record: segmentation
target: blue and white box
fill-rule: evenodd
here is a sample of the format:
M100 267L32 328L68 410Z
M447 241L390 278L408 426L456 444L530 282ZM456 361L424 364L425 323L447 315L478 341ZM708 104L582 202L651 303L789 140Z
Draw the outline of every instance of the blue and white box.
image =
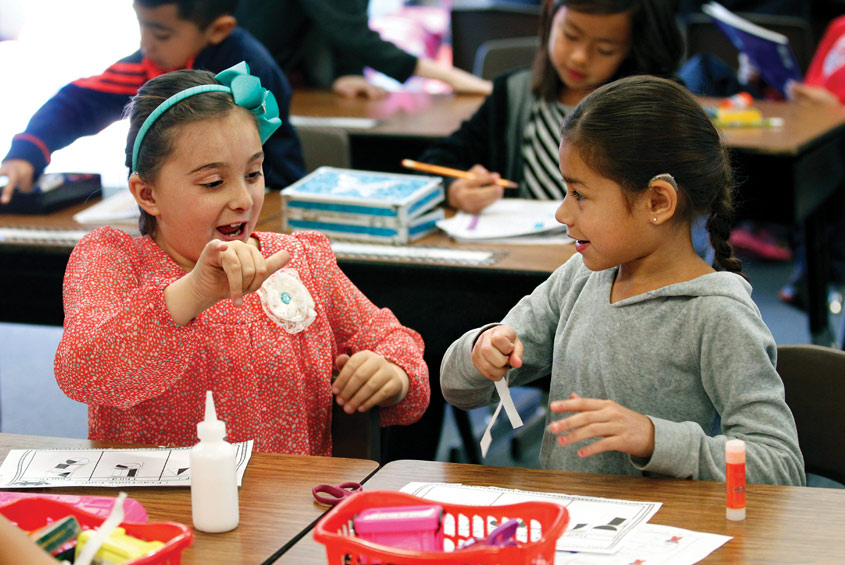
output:
M444 217L442 208L435 208L445 197L440 177L401 174L321 167L282 191L283 228L287 231L311 229L323 232L330 237L386 243L405 244L436 230L436 222Z

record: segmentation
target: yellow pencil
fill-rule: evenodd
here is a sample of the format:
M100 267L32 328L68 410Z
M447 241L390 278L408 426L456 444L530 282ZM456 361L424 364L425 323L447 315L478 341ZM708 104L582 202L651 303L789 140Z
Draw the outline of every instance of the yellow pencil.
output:
M470 172L443 166L419 162L409 159L402 159L402 166L408 168L425 172L458 178L469 179L476 179L475 175ZM518 188L517 183L504 179L500 179L494 184L507 188Z

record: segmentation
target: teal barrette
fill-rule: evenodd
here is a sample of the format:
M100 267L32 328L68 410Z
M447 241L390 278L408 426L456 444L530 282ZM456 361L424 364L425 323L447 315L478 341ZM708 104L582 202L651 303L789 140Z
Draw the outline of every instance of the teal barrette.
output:
M223 84L201 85L189 88L172 95L159 105L146 119L139 130L133 146L132 161L132 172L137 172L137 159L144 136L156 120L168 109L185 98L205 92L226 92L232 94L235 104L249 110L256 118L262 145L281 125L278 105L272 92L262 87L259 78L249 74L249 66L243 61L221 72L214 77Z

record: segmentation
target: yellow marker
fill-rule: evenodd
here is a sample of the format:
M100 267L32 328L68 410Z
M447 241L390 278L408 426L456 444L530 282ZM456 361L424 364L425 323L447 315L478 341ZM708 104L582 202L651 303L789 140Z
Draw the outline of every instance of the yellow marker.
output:
M744 122L758 122L763 120L763 115L758 109L754 108L735 109L729 108L718 108L716 114L717 120L725 122L735 122L739 123Z
M775 117L765 118L758 109L754 108L739 109L723 108L716 109L716 116L714 120L714 125L721 128L732 127L781 127L785 124L783 118Z

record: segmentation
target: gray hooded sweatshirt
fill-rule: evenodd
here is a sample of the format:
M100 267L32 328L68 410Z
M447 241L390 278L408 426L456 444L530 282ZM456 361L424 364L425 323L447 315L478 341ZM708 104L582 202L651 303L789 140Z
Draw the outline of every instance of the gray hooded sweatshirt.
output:
M551 373L550 401L565 399L573 392L584 398L608 399L651 418L655 428L655 447L652 457L643 459L612 451L581 459L576 452L587 443L560 446L546 427L539 457L544 468L625 475L651 475L721 481L725 479L725 441L734 437L746 441L748 482L803 486L806 480L793 417L785 402L783 385L775 369L776 345L751 297L751 286L736 273L716 272L613 303L609 300L617 268L595 272L588 270L577 253L509 312L502 323L513 327L525 348L522 368L509 371L510 386L521 385ZM473 366L470 353L477 336L492 325L467 332L447 349L441 368L441 384L445 400L460 408L471 409L498 401L493 382L484 378ZM549 412L546 423L568 416Z

